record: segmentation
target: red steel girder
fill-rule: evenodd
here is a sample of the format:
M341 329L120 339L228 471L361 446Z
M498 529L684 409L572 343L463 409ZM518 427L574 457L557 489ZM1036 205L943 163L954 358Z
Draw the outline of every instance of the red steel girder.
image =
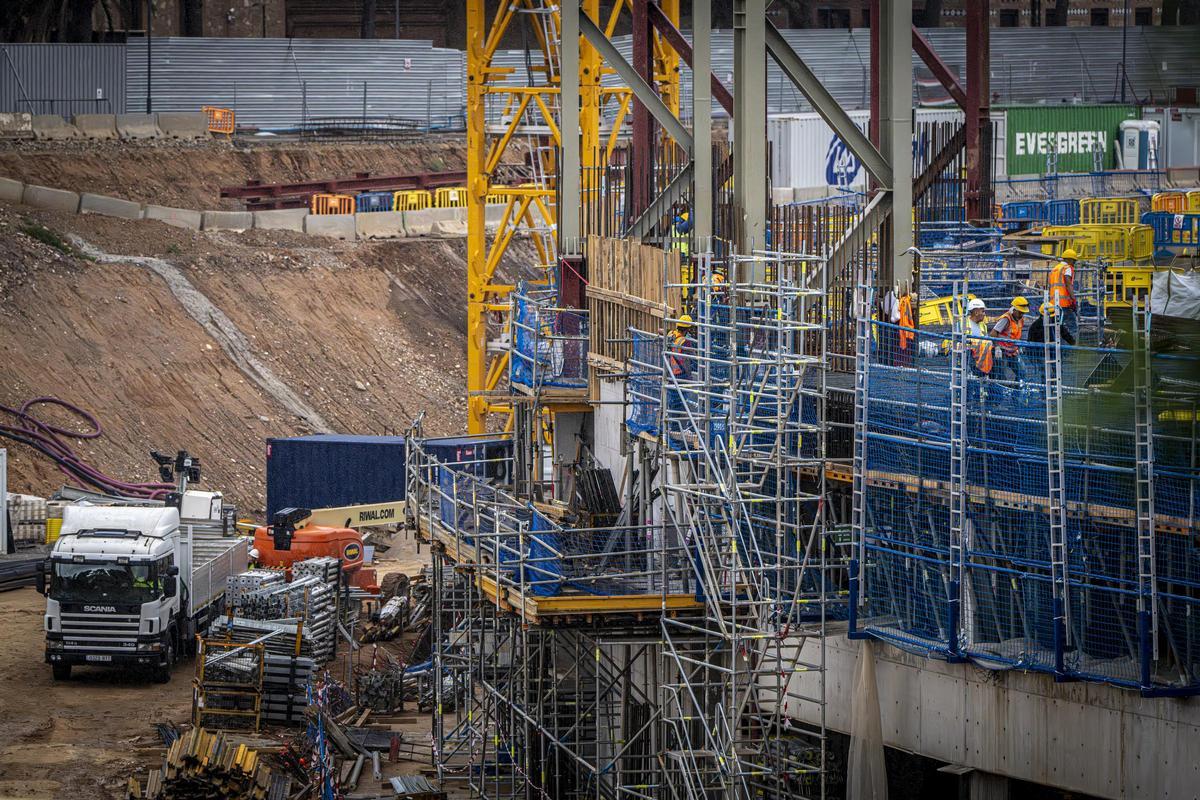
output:
M368 173L361 173L352 178L341 178L290 183L265 184L252 181L243 186L220 187L220 197L253 199L268 198L292 198L320 193L334 193L350 191L427 189L448 186L460 186L466 182L466 171L449 171L447 172L419 173L385 176L372 176Z
M648 3L646 11L650 22L659 32L676 52L680 54L687 65L691 67L693 63L693 54L691 46L686 39L656 3ZM734 112L732 95L715 74L710 73L710 82L712 94L732 118Z

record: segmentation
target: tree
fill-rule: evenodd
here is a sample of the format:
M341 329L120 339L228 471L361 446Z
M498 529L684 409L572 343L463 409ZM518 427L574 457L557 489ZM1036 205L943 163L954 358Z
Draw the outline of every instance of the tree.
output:
M76 43L87 43L92 41L93 25L92 21L96 0L64 0L63 7L63 20L61 41Z
M182 36L197 37L203 36L203 0L182 0Z

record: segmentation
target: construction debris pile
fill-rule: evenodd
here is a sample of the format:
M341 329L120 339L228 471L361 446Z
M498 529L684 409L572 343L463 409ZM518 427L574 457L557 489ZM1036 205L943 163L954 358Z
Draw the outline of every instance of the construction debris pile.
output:
M209 732L201 728L194 728L175 739L166 752L162 768L150 770L144 784L133 776L128 780L126 800L152 800L157 797L166 800L183 800L217 798L228 800L262 800L291 797L292 778L284 771L276 771L265 763L258 749L220 732Z
M406 631L423 631L430 624L431 602L431 583L427 567L422 573L411 579L403 573L394 573L388 576L383 585L383 597L388 598L378 613L363 628L360 639L364 643L392 640Z

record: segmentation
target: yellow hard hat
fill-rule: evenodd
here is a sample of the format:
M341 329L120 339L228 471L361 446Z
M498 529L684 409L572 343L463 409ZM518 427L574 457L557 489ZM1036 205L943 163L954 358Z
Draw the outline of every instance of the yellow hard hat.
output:
M678 328L689 328L693 327L693 320L689 314L683 314L679 319L677 325Z
M1028 313L1029 309L1029 305L1028 300L1024 297L1019 296L1014 298L1011 305L1015 308L1023 313Z
M713 273L711 277L711 281L713 285L724 283L724 277L719 273Z
M1077 260L1078 255L1074 249L1068 248L1063 252L1061 256L1063 260Z
M1046 315L1053 316L1056 310L1054 306L1046 303L1042 303L1039 308L1039 315Z

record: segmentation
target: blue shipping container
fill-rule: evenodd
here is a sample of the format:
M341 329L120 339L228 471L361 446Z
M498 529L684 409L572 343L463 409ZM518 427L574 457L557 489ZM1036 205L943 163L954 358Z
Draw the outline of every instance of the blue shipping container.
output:
M290 507L315 509L395 501L405 499L405 438L397 436L314 435L289 438L268 439L266 452L267 502L268 520L279 509Z

